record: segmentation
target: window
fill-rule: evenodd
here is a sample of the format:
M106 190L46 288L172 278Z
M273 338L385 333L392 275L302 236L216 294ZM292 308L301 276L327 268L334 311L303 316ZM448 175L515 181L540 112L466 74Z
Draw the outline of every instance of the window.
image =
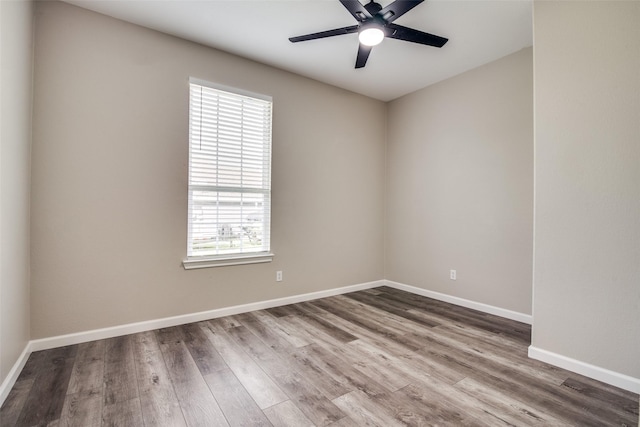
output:
M272 100L267 96L252 94L191 79L190 87L189 143L188 220L187 258L183 264L186 269L245 263L268 262L273 256L270 252L271 138Z

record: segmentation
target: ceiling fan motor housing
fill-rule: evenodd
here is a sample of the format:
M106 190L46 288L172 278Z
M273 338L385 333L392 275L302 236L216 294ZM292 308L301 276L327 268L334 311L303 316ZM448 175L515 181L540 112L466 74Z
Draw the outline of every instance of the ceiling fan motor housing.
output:
M371 0L368 4L364 5L365 9L369 12L370 15L374 16L378 14L382 9L381 5Z

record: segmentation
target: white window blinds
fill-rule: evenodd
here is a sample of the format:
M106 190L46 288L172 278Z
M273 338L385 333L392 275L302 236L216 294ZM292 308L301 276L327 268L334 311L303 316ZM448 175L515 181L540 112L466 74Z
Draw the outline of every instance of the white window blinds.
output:
M210 84L192 79L190 83L188 238L187 254L189 258L200 257L220 257L269 252L270 247L271 122L272 114L271 98L260 95L249 95L240 91L218 88Z

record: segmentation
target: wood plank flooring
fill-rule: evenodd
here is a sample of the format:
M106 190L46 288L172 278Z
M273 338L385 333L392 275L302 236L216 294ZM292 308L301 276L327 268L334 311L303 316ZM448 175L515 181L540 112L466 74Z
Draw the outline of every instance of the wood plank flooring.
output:
M389 288L383 287L349 294L201 322L33 353L0 411L0 426L298 426L427 426L431 425L514 426L638 426L638 395L527 358L530 326Z

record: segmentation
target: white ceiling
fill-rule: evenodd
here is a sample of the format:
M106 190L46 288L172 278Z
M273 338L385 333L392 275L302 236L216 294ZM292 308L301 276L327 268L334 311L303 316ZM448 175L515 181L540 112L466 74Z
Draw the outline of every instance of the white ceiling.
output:
M293 44L288 41L289 37L353 25L357 22L337 0L64 0L69 3L120 19L190 40L381 100L388 101L507 55L532 45L532 0L427 0L402 16L394 23L449 38L449 42L441 49L387 38L373 50L364 69L354 69L358 44L357 33ZM377 0L384 8L391 0Z

